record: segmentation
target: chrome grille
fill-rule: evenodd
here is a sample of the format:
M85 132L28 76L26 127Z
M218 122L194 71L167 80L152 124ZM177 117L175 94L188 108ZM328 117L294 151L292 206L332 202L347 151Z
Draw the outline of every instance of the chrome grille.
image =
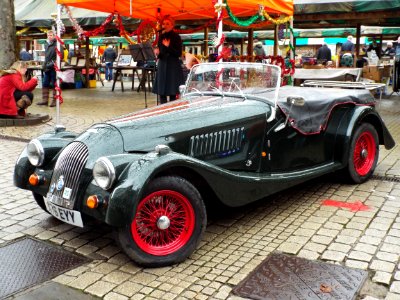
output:
M190 140L189 155L195 157L220 153L236 150L240 148L243 140L244 127L232 129L192 136Z
M71 142L62 152L57 160L51 181L50 188L48 196L51 195L54 203L61 206L72 209L73 208L79 185L80 176L87 161L89 152L86 146L80 142ZM62 188L60 182L61 182L60 177L63 181ZM69 189L70 193L64 189Z

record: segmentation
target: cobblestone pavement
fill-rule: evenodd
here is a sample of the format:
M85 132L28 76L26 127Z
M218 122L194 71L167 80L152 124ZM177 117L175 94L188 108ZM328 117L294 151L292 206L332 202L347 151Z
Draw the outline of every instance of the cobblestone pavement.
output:
M400 299L400 118L400 96L381 101L378 107L397 143L396 148L388 151L381 148L380 160L374 178L363 185L347 185L332 181L328 178L310 182L240 209L232 209L222 214L211 217L203 240L193 255L181 264L164 268L144 269L129 261L113 241L111 229L106 226L93 226L83 229L64 224L52 218L35 204L30 192L14 188L12 181L14 163L26 143L20 141L0 138L0 164L2 168L0 179L0 189L3 195L0 199L0 246L24 236L29 236L46 241L91 258L92 262L67 272L51 280L53 281L108 300L115 299L242 299L230 293L232 289L274 250L314 260L326 261L369 271L369 279L358 298L373 299ZM83 129L93 123L144 105L135 92L110 92L108 86L91 91L98 96L90 97L86 91L75 95L76 91L65 91L65 102L62 107L64 113L62 119L69 129ZM28 139L49 128L50 123L30 128L0 128L0 134ZM360 201L369 206L371 210L355 212L335 207L320 206L323 199L330 199L349 202ZM33 112L50 112L51 108L32 108ZM151 96L150 104L155 105L155 98ZM121 95L130 99L120 100Z

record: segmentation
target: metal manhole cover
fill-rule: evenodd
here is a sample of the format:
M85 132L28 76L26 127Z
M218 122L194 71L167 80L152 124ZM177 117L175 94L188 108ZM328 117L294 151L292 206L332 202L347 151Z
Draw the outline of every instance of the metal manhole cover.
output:
M233 293L239 296L254 299L262 299L275 300L290 299L325 300L332 299L343 300L347 299L349 300L354 299L357 293L362 286L368 275L366 271L348 268L343 266L313 261L298 257L285 255L280 253L273 253L265 260L241 282L233 289Z
M33 286L48 280L62 273L89 261L88 259L74 254L46 243L27 238L25 238L0 248L0 300L29 287Z

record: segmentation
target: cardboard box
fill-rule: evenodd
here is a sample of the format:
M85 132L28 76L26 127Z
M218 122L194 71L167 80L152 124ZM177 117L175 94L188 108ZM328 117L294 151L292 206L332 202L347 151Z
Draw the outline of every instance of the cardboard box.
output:
M389 65L384 65L383 68L382 72L382 76L386 78L390 77L391 71L391 66Z
M362 77L365 78L373 80L376 82L381 82L382 80L382 78L383 68L381 68L377 66L366 66L364 67L363 68L363 72Z

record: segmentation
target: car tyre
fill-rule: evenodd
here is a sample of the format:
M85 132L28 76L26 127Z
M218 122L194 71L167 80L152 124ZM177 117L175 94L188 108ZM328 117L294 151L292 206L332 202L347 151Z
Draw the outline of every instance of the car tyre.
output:
M131 223L117 230L117 239L121 247L130 258L139 264L148 267L160 267L175 264L185 260L195 250L203 235L207 221L205 205L199 192L191 183L181 177L171 176L166 176L157 178L151 181L146 189L133 214Z
M33 192L33 194L32 192L34 198L36 202L40 207L41 208L46 212L49 213L45 205L44 198L42 195L38 194Z
M379 155L379 142L378 135L375 128L370 123L362 123L354 132L351 139L348 163L346 170L347 176L350 181L358 184L367 181L372 175L376 167Z

